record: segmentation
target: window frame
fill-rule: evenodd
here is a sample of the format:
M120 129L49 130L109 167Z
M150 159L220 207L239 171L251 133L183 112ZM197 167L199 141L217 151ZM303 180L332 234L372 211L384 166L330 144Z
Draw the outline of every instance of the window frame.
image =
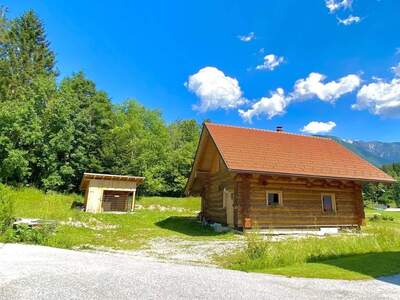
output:
M265 196L265 200L267 208L268 207L279 207L283 206L283 191L279 190L267 190ZM278 194L278 204L269 204L268 199L268 195L270 194Z
M335 193L331 193L327 192L328 193L321 193L321 209L323 214L335 214L337 212L336 201ZM324 196L330 196L332 201L332 211L329 212L324 210Z

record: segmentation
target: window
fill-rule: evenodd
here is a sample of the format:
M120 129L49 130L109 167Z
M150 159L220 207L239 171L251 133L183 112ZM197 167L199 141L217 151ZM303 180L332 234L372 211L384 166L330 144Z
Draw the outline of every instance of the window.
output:
M282 205L282 192L280 191L267 191L266 194L266 201L268 206L275 206Z
M333 194L323 194L321 195L322 205L322 209L324 213L334 213L336 210L335 195Z

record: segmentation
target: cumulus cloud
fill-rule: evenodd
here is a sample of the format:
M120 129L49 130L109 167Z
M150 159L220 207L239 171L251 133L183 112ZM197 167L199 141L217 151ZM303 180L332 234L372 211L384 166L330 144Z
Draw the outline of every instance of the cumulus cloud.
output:
M253 103L251 107L247 110L240 109L239 112L240 116L247 122L251 122L253 117L257 117L264 115L269 119L285 113L287 108L292 102L316 98L320 99L322 101L333 103L341 96L354 90L360 85L361 79L356 75L351 74L343 77L336 81L333 81L326 83L321 82L327 78L323 75L318 73L310 73L306 79L301 79L297 80L290 94L286 95L282 88L278 88L276 91L272 92L270 97L264 97Z
M365 85L358 91L357 96L357 102L351 106L354 109L361 110L365 109L369 110L372 114L379 115L389 117L400 117L400 78L395 78L389 82L385 82L381 80Z
M256 69L259 70L267 70L272 71L282 63L284 62L284 57L281 57L274 54L269 54L264 57L264 61L262 65L260 65L256 66Z
M193 109L203 112L210 110L215 110L220 108L225 109L235 108L245 103L246 101L242 96L242 92L238 82L236 79L225 75L222 71L214 67L204 67L194 74L190 76L185 84L188 90L192 92L198 96L200 100L199 104L193 106Z
M323 122L313 121L306 125L300 130L303 132L313 134L327 133L332 131L333 128L336 127L336 123L332 121L327 122Z
M258 101L252 105L250 109L246 110L239 110L239 115L247 122L251 123L253 117L257 117L261 115L266 115L268 119L270 119L277 115L283 114L290 100L288 100L285 96L283 88L279 88L274 92L272 93L270 97L263 97Z
M238 38L240 41L245 42L249 42L255 39L256 37L254 32L251 32L245 35L239 35Z
M340 9L346 9L351 8L352 4L352 0L326 0L325 3L325 4L328 9L330 13L332 13Z
M351 92L356 89L360 85L361 81L360 77L354 74L350 74L339 79L339 80L326 83L321 82L327 78L323 74L313 72L305 79L300 79L296 81L291 97L298 99L307 99L316 97L320 100L333 103L340 97L345 94Z
M337 18L339 24L341 24L345 26L348 26L354 23L358 23L361 22L361 18L359 16L355 16L351 15L344 19Z
M391 68L391 69L395 75L396 77L400 77L400 63L398 63L398 65Z

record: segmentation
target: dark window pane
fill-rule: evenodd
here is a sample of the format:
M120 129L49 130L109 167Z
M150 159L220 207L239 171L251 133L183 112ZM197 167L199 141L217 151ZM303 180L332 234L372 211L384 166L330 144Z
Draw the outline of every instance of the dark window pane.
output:
M279 194L277 193L268 193L268 205L275 205L279 204Z
M332 197L329 195L324 195L323 198L323 211L326 212L332 212L333 210L333 204Z

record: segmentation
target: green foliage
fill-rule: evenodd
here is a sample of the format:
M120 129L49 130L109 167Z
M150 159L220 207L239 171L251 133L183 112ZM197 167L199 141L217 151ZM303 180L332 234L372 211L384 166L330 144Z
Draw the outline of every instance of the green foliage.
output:
M0 234L5 232L6 230L10 228L14 220L13 209L13 204L9 194L9 189L4 186L0 184Z
M374 203L389 204L395 203L400 208L400 163L394 163L392 164L382 166L382 170L392 176L397 182L393 184L387 185L381 184L368 184L364 186L363 192L365 201Z
M26 225L22 224L14 227L15 228L9 229L6 233L5 242L20 243L36 244L45 245L48 241L50 236L54 230L51 226L45 225L38 227L33 228Z
M98 90L93 82L80 72L56 82L55 56L46 37L45 30L42 23L33 11L29 11L16 19L7 20L4 8L0 10L0 181L14 186L29 184L43 189L66 192L77 191L83 172L94 172L146 176L145 184L141 188L141 193L149 195L181 195L192 164L200 129L195 120L181 120L167 125L158 110L150 110L133 100L128 100L121 104L113 106L107 94Z

